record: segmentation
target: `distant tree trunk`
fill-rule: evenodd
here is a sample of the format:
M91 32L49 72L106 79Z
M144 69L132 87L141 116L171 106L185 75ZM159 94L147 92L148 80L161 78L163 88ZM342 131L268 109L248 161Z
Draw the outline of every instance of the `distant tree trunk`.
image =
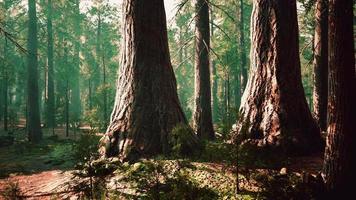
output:
M80 44L81 26L80 5L80 0L75 0L75 28L74 26L75 34L74 48L75 54L74 61L74 65L71 76L73 81L72 85L71 106L71 110L73 114L73 121L76 122L80 122L81 112L80 90L80 54L80 48L81 48Z
M228 132L231 126L230 117L230 107L231 109L230 103L231 99L230 90L230 78L229 71L227 74L226 72L225 89L225 97L226 101L225 112L226 113L225 116L225 123L228 128L227 130L226 128L226 134L228 134Z
M328 133L324 160L323 177L328 191L334 195L333 198L339 197L342 199L348 194L353 194L355 189L354 184L356 174L355 169L356 139L355 134L356 126L355 121L356 117L355 94L356 88L354 47L353 30L353 1L345 0L331 0L329 3L329 82L328 108L328 126L327 131Z
M6 58L7 60L8 43L7 38L5 38L4 45L4 52L3 59L4 57L3 76L3 86L2 91L3 99L3 116L4 122L3 120L4 131L8 131L8 106L9 100L8 96L9 92L9 75L8 70L9 72L9 68ZM9 2L8 0L4 0L4 2L5 22L6 22L8 15Z
M195 16L196 22L195 35L196 39L195 60L195 100L194 123L195 129L198 137L205 139L210 139L210 140L215 138L212 120L211 97L210 74L209 62L210 41L209 18L209 11L208 0L197 0L195 7L197 15Z
M67 77L66 81L65 92L65 113L66 125L65 134L66 132L66 137L69 137L69 81Z
M107 74L106 69L105 58L104 54L102 54L102 58L103 72L103 81L104 89L103 93L104 103L103 101L104 107L104 121L107 122L105 121L109 120L107 108L108 101L107 88Z
M239 40L240 56L240 89L239 87L241 96L243 94L246 87L247 81L247 72L245 47L245 43L244 24L245 24L244 17L244 13L243 0L240 0L240 13L239 18L240 16L239 30L240 36ZM240 105L241 101L237 101L239 102L238 106ZM240 95L238 98L242 99L241 98Z
M4 103L3 102L3 98L0 98L0 121L4 120L3 119L3 113L4 115L3 111L3 107ZM3 75L3 71L1 71L0 82L0 94L3 94L4 85L3 81L5 81L1 78ZM5 61L3 61L2 64L3 64L2 67L5 68Z
M265 147L270 146L279 148L289 154L298 154L309 153L315 150L320 150L321 146L321 139L319 129L313 119L307 104L301 80L301 72L298 48L298 30L296 6L296 0L291 0L287 1L283 0L274 1L266 0L254 0L251 27L252 36L251 37L251 60L250 75L247 86L242 98L242 104L240 110L241 114L237 126L238 139L260 147Z
M89 110L92 110L93 105L91 104L93 104L92 101L92 79L93 78L89 77L88 82L88 98Z
M27 79L28 110L27 127L29 141L35 143L39 142L42 138L41 126L40 122L39 101L38 76L38 67L37 50L38 46L37 35L37 27L36 4L36 0L28 0L29 29L28 30L28 53L27 60L28 64Z
M46 110L46 119L47 127L52 128L56 127L55 126L55 104L54 83L54 64L53 55L54 49L53 45L54 41L53 37L52 18L52 0L48 0L47 5L48 3L47 14L47 27L48 41L47 52L48 56L47 85Z
M326 128L327 118L327 113L328 73L328 0L317 0L316 6L315 17L316 19L315 24L314 47L314 70L313 105L314 117L319 125L320 129L325 132Z
M217 121L218 111L218 107L217 88L217 79L216 64L214 59L212 58L210 58L210 62L211 80L211 86L212 86L211 90L212 96L211 94L212 101L211 106L212 104L212 116L213 122L215 122ZM210 36L211 45L212 47L212 40L214 36L214 17L213 8L210 8L211 16L210 21L211 19L211 38Z
M118 155L122 159L133 159L138 156L149 156L161 153L165 153L169 152L168 138L173 128L178 124L188 124L181 107L178 98L174 73L171 65L169 53L166 22L166 18L163 0L153 0L149 1L135 0L128 0L123 2L124 23L123 24L122 58L119 73L115 103L110 122L106 134L101 141L102 146L100 152L107 156L113 156Z
M64 113L66 125L65 134L66 132L66 137L70 136L69 135L69 120L70 122L69 115L69 98L70 100L69 94L70 90L69 81L70 74L69 70L68 55L68 50L66 42L63 43L65 44L64 51L64 55L66 71L65 84L65 113Z
M8 96L9 92L8 79L8 65L5 60L4 62L3 77L3 98L4 105L3 110L3 116L4 120L3 123L4 127L4 131L8 131L8 106L9 100ZM7 57L7 41L5 38L4 53L4 59L8 58Z
M102 36L102 17L100 11L97 12L99 12L97 21L97 25L96 46L96 65L92 75L92 89L95 95L97 92L101 82L100 81L102 56L101 38Z

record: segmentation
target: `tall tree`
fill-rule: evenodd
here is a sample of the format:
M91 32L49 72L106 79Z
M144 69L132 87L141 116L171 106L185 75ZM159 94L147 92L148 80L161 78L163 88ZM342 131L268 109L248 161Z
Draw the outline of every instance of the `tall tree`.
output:
M9 81L8 66L8 62L7 64L5 59L4 61L3 76L3 86L2 90L3 98L3 119L4 119L3 123L4 127L4 131L7 131L8 129L8 106L9 100L8 96L9 92ZM7 57L7 49L8 47L7 40L5 37L4 50L4 59L8 58ZM6 1L5 4L6 6Z
M211 96L212 104L211 102L212 108L212 117L213 121L217 121L218 113L218 90L218 80L216 61L212 58L210 58L210 62L211 78L211 90L212 94ZM212 6L210 9L210 18L211 24L210 22L211 27L210 31L211 33L210 41L211 43L211 47L213 44L213 40L212 42L215 33L214 28L214 20L215 20L214 16L214 12Z
M300 153L308 153L321 147L321 139L319 129L313 119L307 104L305 97L301 79L301 71L298 48L298 29L296 4L296 0L277 0L273 1L267 0L254 0L251 27L251 57L250 76L242 100L240 111L241 115L237 125L237 131L239 138L243 140L250 139L250 144L261 146L271 146L280 148L289 154Z
M246 87L247 81L247 72L245 46L245 42L244 23L245 25L244 16L244 4L243 0L239 0L239 14L239 33L240 35L239 40L240 52L239 50L240 64L240 74L239 78L240 84L240 94L243 94ZM238 101L237 101L237 102L241 103ZM242 97L237 97L240 98Z
M37 51L38 47L37 32L37 27L36 4L36 0L28 0L28 14L29 18L28 27L28 37L27 42L28 46L27 67L28 69L27 74L27 86L28 104L27 111L28 109L27 120L27 129L29 141L36 143L40 141L42 137L41 127L40 123L39 100L38 77L38 64Z
M9 59L7 58L8 48L8 42L6 36L5 38L3 54L4 63L3 68L3 85L2 91L3 99L3 116L4 122L3 120L4 131L7 131L8 129L8 105L9 101L8 97L9 91L9 81L8 64L6 59ZM7 19L7 14L9 6L9 2L10 1L6 0L4 2L4 13L5 23Z
M122 52L115 102L110 122L106 134L101 141L102 146L100 150L103 155L110 156L118 155L122 159L132 159L138 156L147 156L169 151L168 138L173 128L179 123L188 124L179 103L176 87L176 82L170 59L167 34L166 19L163 0L153 0L149 1L141 0L128 0L123 3Z
M354 192L354 186L356 161L355 156L356 152L355 135L355 120L356 116L355 101L356 101L355 94L356 85L354 48L353 29L353 1L345 0L331 0L329 3L329 82L328 108L328 126L327 131L328 133L324 160L323 177L328 191L332 194L338 197Z
M47 81L47 85L46 106L46 119L47 127L52 128L55 126L55 104L54 83L54 58L53 54L54 50L53 28L52 19L52 0L48 0L47 3L47 32L48 36L47 41L47 54L48 58Z
M195 54L195 101L194 124L197 134L200 138L207 139L214 139L214 131L212 121L211 99L210 72L209 61L210 42L209 9L208 0L197 0L195 5L196 13L195 21L196 25L195 30L196 43Z
M81 47L80 47L81 25L80 4L80 0L75 0L74 7L74 40L75 38L74 45L74 60L72 74L72 81L71 110L73 114L73 119L75 122L79 122L81 113L80 89L80 51Z
M315 22L314 47L314 70L313 105L314 118L315 118L321 130L324 131L326 130L327 118L327 113L328 73L328 0L317 0L316 4L315 17L316 21Z

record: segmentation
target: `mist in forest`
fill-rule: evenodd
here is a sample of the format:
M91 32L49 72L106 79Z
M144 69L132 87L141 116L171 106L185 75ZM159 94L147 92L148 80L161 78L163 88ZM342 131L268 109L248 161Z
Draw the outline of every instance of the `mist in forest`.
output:
M356 117L355 26L355 7L351 0L152 0L0 0L0 199L259 199L348 199L352 192L356 166L355 121Z

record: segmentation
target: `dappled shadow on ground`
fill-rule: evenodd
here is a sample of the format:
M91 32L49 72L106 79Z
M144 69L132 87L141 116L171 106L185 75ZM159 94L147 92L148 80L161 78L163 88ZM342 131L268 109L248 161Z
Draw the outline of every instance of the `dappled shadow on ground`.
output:
M139 197L146 197L137 193L138 190L147 195L150 191L154 195L161 195L160 190L165 194L169 194L164 190L181 189L176 191L182 195L210 193L217 199L225 198L232 199L237 199L235 194L236 176L234 149L233 145L227 144L222 141L206 144L206 151L194 158L186 159L159 157L149 160L142 160L135 164L126 166L122 164L115 163L116 171L105 177L103 189L98 196L111 194L120 199L129 199L134 196ZM78 162L75 152L81 152L80 156L83 156L83 152L88 150L89 144L96 150L97 140L77 140L71 132L72 138L68 139L64 136L52 136L51 131L46 130L44 142L35 145L27 143L17 135L16 141L14 145L0 148L0 191L4 190L11 183L18 183L22 196L28 199L49 199L53 197L67 197L85 193L82 188L89 188L89 194L92 195L93 181L99 178L91 177L78 178L72 173L76 162ZM243 199L252 199L262 191L258 179L269 181L271 177L280 176L280 168L270 167L263 168L256 166L247 168L242 161L239 170L240 190L239 197ZM321 154L305 157L288 158L288 162L283 163L283 167L297 179L296 173L304 173L317 174L322 167L322 158ZM82 148L78 149L74 146L82 143ZM168 174L175 171L180 172L173 175ZM130 180L124 178L128 175L132 176ZM141 184L135 186L134 182ZM105 168L107 163L102 163Z
M67 170L71 169L74 165L74 161L71 156L71 152L73 142L69 140L63 141L55 141L48 139L40 143L35 145L24 142L18 142L11 146L7 147L0 148L0 178L5 178L13 174L31 174L43 171L50 170Z

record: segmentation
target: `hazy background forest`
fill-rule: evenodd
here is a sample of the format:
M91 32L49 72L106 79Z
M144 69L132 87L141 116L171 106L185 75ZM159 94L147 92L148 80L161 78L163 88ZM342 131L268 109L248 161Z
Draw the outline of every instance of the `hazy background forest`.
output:
M55 101L55 106L52 112L55 116L55 125L64 126L68 117L69 126L75 128L79 124L105 131L114 101L115 89L120 52L120 3L113 1L81 1L79 9L74 2L70 3L66 1L52 1L53 7L51 12L53 43L53 77ZM211 9L212 52L211 57L215 67L213 73L213 86L214 93L213 117L220 134L227 134L235 121L241 95L239 88L239 78L242 68L248 69L249 61L251 1L244 2L243 28L244 36L243 46L240 45L240 30L239 1L227 1L223 3L218 2ZM1 71L2 94L7 93L7 105L2 97L1 118L4 122L4 107L7 106L7 124L2 123L2 126L8 126L10 130L20 122L24 125L26 109L26 53L15 45L26 48L27 28L27 6L25 1L14 1L8 0L6 7L2 1L2 27L18 44L11 43L11 39L2 38L2 59L3 67ZM187 4L176 14L179 5L179 1L166 1L166 8L169 33L169 40L172 64L177 78L179 98L187 118L191 120L194 104L194 19L194 10L193 5ZM48 27L48 5L46 1L37 1L38 29L39 97L42 123L47 124L46 100L48 96L48 45L47 41ZM298 7L300 30L300 42L303 83L309 105L312 100L312 63L313 59L312 48L314 30L313 25L313 8L300 2ZM242 67L241 59L246 59Z
M111 131L111 119L118 87L118 70L123 62L122 29L124 22L122 0L0 0L0 186L0 199L27 198L40 199L53 198L64 199L74 195L86 199L133 199L137 198L158 199L293 199L313 199L318 193L318 173L322 168L324 151L314 152L308 156L292 157L276 154L272 156L262 151L250 152L236 149L232 136L240 116L239 109L250 71L251 28L252 0L209 0L209 31L210 37L209 58L211 102L211 112L215 141L199 141L202 151L188 159L172 156L141 160L135 164L119 164L118 160L97 160L98 144L103 135ZM195 127L194 113L196 106L195 85L196 78L197 42L195 34L196 28L197 9L193 1L177 0L164 0L165 6L170 59L176 80L179 102L190 127ZM314 75L315 22L316 0L298 0L297 5L301 75L306 102L312 114L316 108L313 103ZM191 130L185 126L172 129L172 134L184 135ZM326 137L326 119L324 125L319 123L322 138ZM192 148L183 142L175 149ZM236 162L241 163L241 168L236 166ZM37 123L41 127L33 127Z

